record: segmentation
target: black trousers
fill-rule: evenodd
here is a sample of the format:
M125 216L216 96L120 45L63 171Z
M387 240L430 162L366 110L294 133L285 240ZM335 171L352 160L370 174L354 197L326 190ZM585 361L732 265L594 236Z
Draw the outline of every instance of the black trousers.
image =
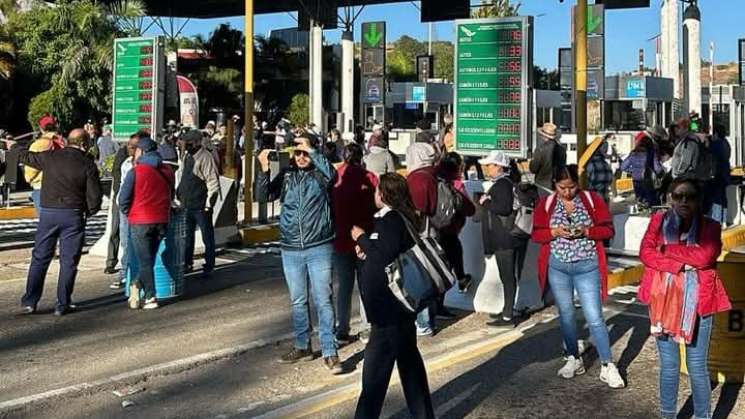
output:
M112 217L112 226L108 246L106 265L106 269L114 269L118 262L118 255L120 243L120 213L117 202L117 196L114 193L111 202L113 208Z
M462 245L457 235L440 233L438 240L439 243L445 253L445 257L453 269L458 279L462 279L465 275L464 269L463 252Z
M370 339L365 349L362 382L362 392L358 401L355 419L376 419L380 416L395 361L398 369L401 383L411 416L417 419L427 419L434 418L434 414L425 367L417 346L415 325L413 321L403 321L399 325L383 327L372 324Z
M514 249L509 249L505 250L497 250L494 254L499 271L500 279L503 285L504 295L504 304L502 312L502 316L506 318L512 318L516 296L517 286L517 282L515 274L515 253Z

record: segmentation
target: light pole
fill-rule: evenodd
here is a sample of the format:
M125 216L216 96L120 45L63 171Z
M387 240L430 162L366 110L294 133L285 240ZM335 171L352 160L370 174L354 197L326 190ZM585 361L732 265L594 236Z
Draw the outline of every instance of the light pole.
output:
M576 89L575 93L576 101L575 123L577 131L577 154L578 160L584 153L587 146L587 12L588 14L587 0L577 0L577 5L575 9L574 26L575 34L575 46L574 50L575 56L575 83ZM581 181L582 186L586 186L586 176L583 170L583 175Z
M254 62L253 50L254 30L254 0L245 0L245 27L244 31L245 43L245 48L244 57L245 61L244 100L244 141L245 159L243 175L244 181L244 223L247 225L251 223L253 219L252 215L253 205L253 143L253 120L254 96L253 92L254 70L253 66Z

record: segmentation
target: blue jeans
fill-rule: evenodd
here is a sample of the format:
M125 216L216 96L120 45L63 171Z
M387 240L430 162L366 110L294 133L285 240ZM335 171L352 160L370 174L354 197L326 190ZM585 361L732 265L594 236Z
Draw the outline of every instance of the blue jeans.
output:
M212 221L212 212L201 209L186 209L186 231L187 233L185 254L185 265L191 267L193 264L193 257L195 241L195 231L197 226L199 226L205 248L205 260L204 271L211 271L215 265L215 242L214 227Z
M74 285L85 237L85 226L86 222L82 211L74 209L64 209L40 208L39 221L35 237L35 242L28 274L26 292L22 299L22 305L36 307L42 295L44 283L48 268L54 255L55 248L59 239L59 252L60 266L57 291L57 307L65 307L70 305Z
M155 297L154 267L157 254L161 241L165 236L167 224L133 224L129 226L131 241L127 244L131 244L133 253L137 259L138 267L137 277L135 281L143 291L145 300Z
M548 280L560 313L560 328L568 354L579 358L575 312L573 298L575 288L579 296L583 312L591 334L597 348L601 363L607 363L612 362L608 331L602 312L601 293L601 278L597 258L593 259L571 263L565 263L559 260L552 255L549 262Z
M349 335L350 329L350 324L352 300L354 285L361 272L361 262L357 257L355 253L345 253L335 252L333 258L333 265L334 273L338 286L336 305L337 324L336 331L337 336L344 336ZM360 302L360 313L362 320L361 330L368 330L370 326L366 319L363 305Z
M695 419L710 419L711 387L710 378L707 364L708 360L708 352L713 320L713 315L699 318L693 342L686 346L686 362L692 394ZM677 403L680 369L680 345L667 337L660 337L656 339L660 363L659 385L661 416L665 418L675 418L677 414Z
M721 204L714 203L708 215L712 219L718 222L724 226L727 220L727 208Z
M129 262L129 226L128 219L126 214L120 212L119 217L119 234L120 246L122 250L120 277L120 278L123 283L126 279Z
M333 247L330 243L302 250L282 249L282 265L290 296L295 340L295 348L300 349L310 349L310 336L312 329L309 308L309 295L308 280L311 287L319 320L319 334L322 353L323 357L335 356L337 352L334 331L335 318L332 292L332 269Z
M41 193L40 189L33 189L32 192L31 196L36 212L37 217L40 217L41 204L40 201L40 193Z

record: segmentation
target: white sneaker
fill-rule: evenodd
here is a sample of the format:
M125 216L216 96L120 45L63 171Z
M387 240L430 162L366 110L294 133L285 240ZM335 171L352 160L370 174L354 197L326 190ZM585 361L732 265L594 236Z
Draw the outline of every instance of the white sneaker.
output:
M129 288L129 296L128 303L130 309L138 309L140 304L140 290L136 283L131 282Z
M567 357L567 361L565 365L558 371L558 376L566 379L570 379L577 375L583 375L586 371L583 362L582 358L576 358L571 355Z
M625 383L619 373L617 368L614 363L609 363L601 367L600 380L605 383L611 388L616 389L620 389L625 387Z
M148 310L157 309L159 306L157 300L154 298L150 298L146 300L145 301L143 307L144 310Z

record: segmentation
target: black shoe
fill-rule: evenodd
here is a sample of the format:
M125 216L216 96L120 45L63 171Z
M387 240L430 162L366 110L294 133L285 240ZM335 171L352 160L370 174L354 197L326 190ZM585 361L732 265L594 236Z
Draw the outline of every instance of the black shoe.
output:
M23 306L22 310L22 314L28 315L29 314L34 314L36 311L36 306L34 305L26 305L28 306Z
M442 307L438 309L436 317L442 319L448 320L455 319L457 316L444 307Z
M345 346L350 344L353 342L353 338L348 334L337 334L336 337L337 344L340 346Z
M277 362L284 364L290 364L302 361L311 361L315 358L311 349L303 349L293 348L291 351L281 357Z
M104 271L105 274L114 274L118 272L118 271L116 268L112 267L106 267Z
M458 279L458 291L461 293L466 293L471 284L473 280L472 276L469 273L462 278Z
M54 316L59 317L63 316L67 314L71 311L69 307L67 306L62 305L56 307L54 312Z
M214 270L214 266L211 266L203 265L203 274L206 275L207 275L213 272Z
M512 327L512 328L516 327L516 324L515 319L505 319L501 317L487 323L488 326L493 327Z
M327 369L334 375L338 375L343 373L343 367L337 355L324 358L324 363Z

